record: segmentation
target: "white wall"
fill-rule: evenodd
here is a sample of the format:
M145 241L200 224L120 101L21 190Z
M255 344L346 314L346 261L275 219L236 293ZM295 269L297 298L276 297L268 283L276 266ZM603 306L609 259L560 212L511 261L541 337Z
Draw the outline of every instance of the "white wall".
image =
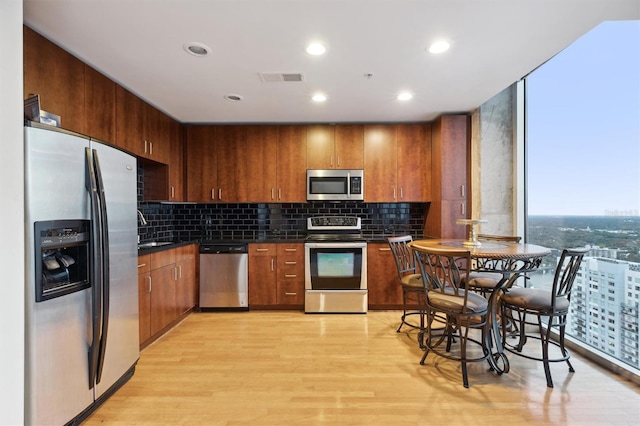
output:
M22 70L23 0L0 0L0 94L0 214L0 232L2 244L0 244L0 290L0 425L22 425L24 421L24 271L23 156L23 75Z

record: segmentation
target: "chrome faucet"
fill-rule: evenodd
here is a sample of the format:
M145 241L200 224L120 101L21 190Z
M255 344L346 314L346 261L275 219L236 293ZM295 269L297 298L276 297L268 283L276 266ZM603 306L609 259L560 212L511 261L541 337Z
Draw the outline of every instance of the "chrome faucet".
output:
M138 215L140 224L143 226L148 224L148 223L142 212L139 210L137 210Z

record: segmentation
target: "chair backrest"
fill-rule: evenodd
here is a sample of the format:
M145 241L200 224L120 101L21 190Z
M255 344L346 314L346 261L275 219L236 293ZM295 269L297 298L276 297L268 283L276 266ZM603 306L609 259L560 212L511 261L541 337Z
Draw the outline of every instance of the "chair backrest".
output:
M436 292L458 297L462 299L461 304L466 308L469 290L467 287L467 281L460 278L464 276L470 275L471 255L468 250L441 250L432 248L413 246L414 253L418 267L422 275L427 291L427 302L429 302L430 293Z
M520 236L508 236L498 235L482 234L478 234L477 236L478 240L484 241L505 242L511 242L518 243L522 240Z
M560 298L564 297L568 300L570 300L571 290L584 256L591 249L587 248L575 248L573 249L565 249L563 250L556 268L554 278L552 292L555 296L552 300L552 309L555 310L556 301Z
M399 277L400 280L404 275L417 273L414 256L408 245L412 240L412 236L408 235L403 236L393 237L388 238L388 242L394 257Z

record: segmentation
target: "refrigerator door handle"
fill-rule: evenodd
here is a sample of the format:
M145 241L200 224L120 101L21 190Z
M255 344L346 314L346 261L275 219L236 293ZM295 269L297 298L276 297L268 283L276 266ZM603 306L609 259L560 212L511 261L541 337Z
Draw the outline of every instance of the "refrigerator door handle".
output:
M98 156L98 152L94 149L93 152L94 166L96 177L100 210L100 223L101 243L102 265L101 275L102 289L102 295L100 344L96 376L96 384L100 383L104 362L107 341L109 321L110 282L109 259L109 245L106 196L105 195L104 184Z
M102 261L101 251L102 246L100 224L100 209L98 195L98 190L92 153L90 147L85 148L86 161L85 178L85 185L88 192L91 204L91 240L90 255L91 302L91 317L92 339L88 354L89 362L89 388L93 389L96 382L96 374L98 366L100 334L101 307L102 287L100 283L101 279Z

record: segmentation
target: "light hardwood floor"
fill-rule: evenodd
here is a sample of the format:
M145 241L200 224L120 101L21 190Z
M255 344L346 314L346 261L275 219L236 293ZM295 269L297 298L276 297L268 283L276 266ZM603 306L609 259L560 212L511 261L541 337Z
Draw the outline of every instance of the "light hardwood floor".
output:
M415 331L396 333L399 312L375 311L362 315L306 315L300 312L251 311L226 313L194 313L160 340L143 351L134 377L98 409L83 425L137 425L248 425L497 425L544 424L555 425L640 425L640 387L604 370L573 353L572 360L576 373L569 373L564 362L551 365L555 388L547 389L542 364L511 355L511 372L500 376L488 371L486 362L471 364L469 368L470 389L462 387L459 364L430 354L424 366L418 365L422 352L417 346Z

